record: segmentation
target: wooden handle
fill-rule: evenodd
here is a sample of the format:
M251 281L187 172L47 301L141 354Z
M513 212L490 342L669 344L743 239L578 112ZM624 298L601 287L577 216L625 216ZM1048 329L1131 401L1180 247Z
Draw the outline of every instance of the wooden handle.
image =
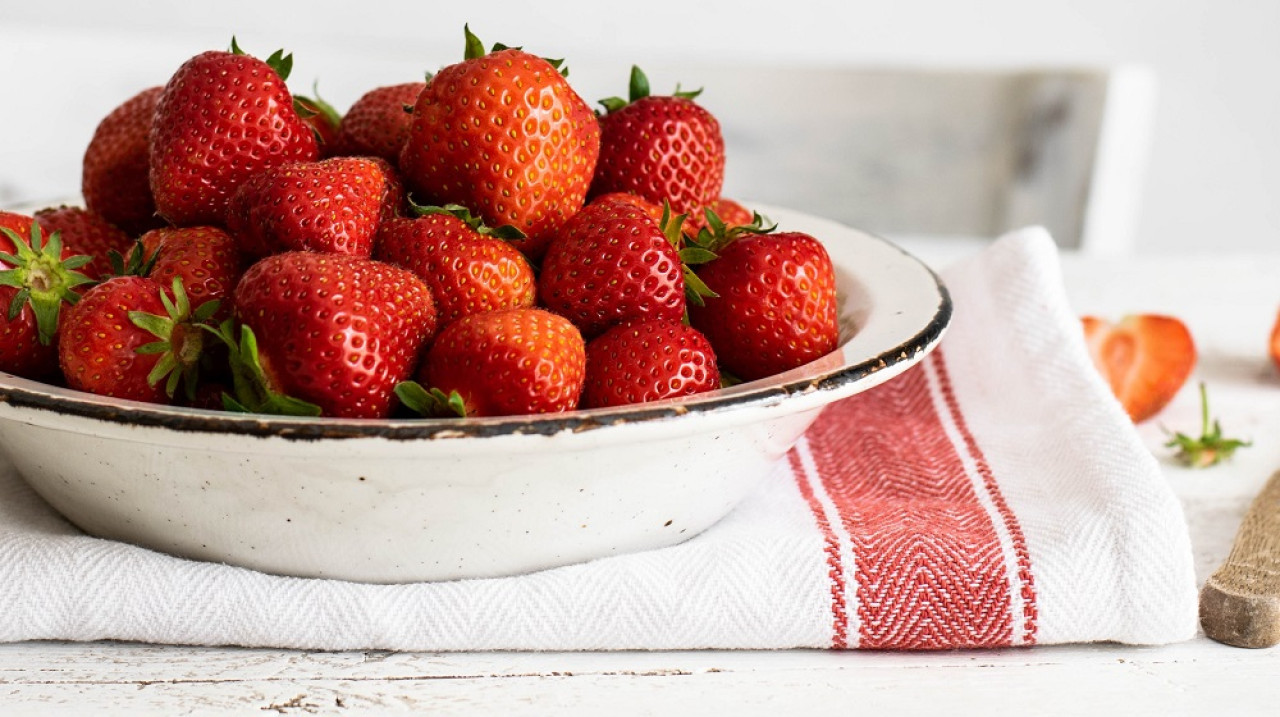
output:
M1200 594L1200 618L1203 629L1210 638L1234 646L1254 648L1269 647L1280 643L1280 471L1270 478L1262 491L1253 501L1238 532L1227 560L1209 579Z

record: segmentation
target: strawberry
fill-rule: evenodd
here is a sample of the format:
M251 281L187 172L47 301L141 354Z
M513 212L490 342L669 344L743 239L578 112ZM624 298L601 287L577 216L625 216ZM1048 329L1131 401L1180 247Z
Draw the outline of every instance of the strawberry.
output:
M426 86L426 82L413 82L376 88L362 95L350 108L340 124L337 143L344 155L381 157L393 163L397 163L409 133L412 115L411 111Z
M231 314L231 293L244 270L244 260L235 240L223 230L213 227L162 228L145 234L140 240L146 252L149 268L145 275L156 281L163 287L170 287L175 279L181 279L190 302L198 306L210 300L218 300L221 304L216 316L223 318Z
M728 228L751 226L754 220L754 213L737 202L720 196L707 207L691 215L683 230L687 233L695 236L704 228L712 228L707 212L712 212L718 221Z
M634 319L651 318L681 321L686 305L685 280L681 257L674 243L644 211L626 201L597 201L587 206L552 239L543 262L539 282L539 297L545 307L570 319L587 338L592 338L613 325Z
M47 236L58 232L62 240L64 257L76 254L85 254L94 259L85 266L85 273L94 278L102 278L110 273L110 254L114 252L122 255L127 254L134 243L127 233L110 223L103 217L87 209L76 207L62 206L57 208L48 208L37 211L34 216Z
M391 414L394 385L409 378L436 326L436 313L429 288L409 271L370 259L345 255L304 252L288 252L264 258L246 271L233 294L236 316L251 332L253 340L234 342L232 351L244 363L236 369L242 374L246 366L266 382L266 387L236 385L236 401L246 409L258 412L272 408L270 397L278 393L317 405L326 417L377 418ZM224 322L223 339L232 338L233 331Z
M59 363L69 386L75 389L125 399L157 403L170 403L179 385L184 385L188 396L194 396L198 363L203 351L205 332L196 326L208 319L217 308L216 302L209 302L193 311L180 282L175 280L171 289L177 299L171 301L161 285L150 279L132 276L112 278L94 287L67 313L59 341Z
M1170 402L1189 377L1196 363L1197 353L1193 339L1185 324L1175 317L1155 314L1139 314L1124 317L1117 324L1092 316L1082 317L1083 330L1091 358L1134 423L1151 418Z
M153 87L137 94L110 112L98 125L83 157L82 192L87 208L131 235L137 235L164 224L157 216L149 182L149 134L157 103L163 88Z
M612 192L593 198L590 203L602 203L612 201L619 201L630 204L641 210L657 224L661 224L664 214L664 207L660 204L656 204L635 194L627 192Z
M582 336L568 320L541 309L518 308L469 315L445 327L432 345L417 375L420 384L432 387L437 395L449 395L455 392L466 416L495 416L560 412L575 409L581 395L585 369L585 350ZM407 395L402 388L398 393L403 397Z
M316 140L320 157L325 158L340 155L340 146L339 131L342 117L333 106L320 97L317 86L313 86L314 97L294 96L294 105L299 117L311 131Z
M77 288L93 281L76 270L92 260L87 256L66 256L57 233L50 236L46 243L39 223L32 218L0 211L0 339L0 370L35 379L46 379L56 374L57 364L56 343L64 305L74 305L80 298ZM24 236L30 236L30 244Z
M713 347L699 331L681 323L662 320L645 320L615 326L591 341L586 348L586 377L582 400L583 408L605 407L648 402L691 395L720 388L720 378Z
M616 192L631 192L659 205L667 201L676 213L692 214L711 204L719 196L723 183L725 159L724 144L719 123L708 111L692 101L701 91L683 92L678 89L672 96L650 96L648 79L639 68L632 66L629 102L616 97L600 101L607 111L599 120L602 134L600 153L590 191L592 196Z
M743 380L752 380L789 370L823 356L836 348L839 334L834 269L825 248L814 237L798 232L770 234L745 233L737 235L733 231L721 232L728 240L708 244L718 257L701 266L698 274L715 296L707 298L704 306L690 306L690 323L703 332L715 348L721 367Z
M1280 369L1280 314L1278 314L1270 334L1268 348L1270 357L1274 365Z
M294 110L293 99L285 84L293 59L278 51L265 62L243 54L233 40L231 52L209 51L191 58L174 73L158 100L150 136L150 184L159 214L178 227L222 223L228 202L240 184L257 173L293 161L315 161L319 154L314 134Z
M441 70L430 80L415 104L409 135L400 158L400 168L409 187L420 203L464 205L492 226L512 224L527 236L512 243L534 261L540 257L550 236L561 228L583 205L599 151L600 129L590 109L551 62L519 50L496 46L490 55L466 28L466 60Z
M382 218L399 199L392 196L393 184L388 175L390 168L382 159L340 157L314 162L289 163L258 173L240 186L228 206L226 225L247 255L260 257L285 251L316 251L366 257L371 255L374 237Z
M396 219L384 222L376 240L375 258L410 270L428 285L436 302L440 325L444 326L464 316L485 311L533 306L536 296L535 276L531 265L519 251L463 208L456 205L444 208L422 208L425 214L415 219Z

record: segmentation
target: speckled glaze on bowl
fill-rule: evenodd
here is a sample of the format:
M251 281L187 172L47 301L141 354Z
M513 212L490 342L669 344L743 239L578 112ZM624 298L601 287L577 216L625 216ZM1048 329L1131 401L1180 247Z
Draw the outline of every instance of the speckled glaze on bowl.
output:
M789 211L761 207L784 229L809 232L823 241L836 264L842 303L842 345L829 356L787 373L679 401L538 417L449 420L341 420L249 416L111 400L0 374L0 446L31 485L57 510L88 533L194 559L221 562L278 574L389 583L512 575L616 554L668 546L692 537L722 518L753 490L828 403L880 384L921 359L940 339L951 317L950 298L937 277L919 261L882 239L834 223Z

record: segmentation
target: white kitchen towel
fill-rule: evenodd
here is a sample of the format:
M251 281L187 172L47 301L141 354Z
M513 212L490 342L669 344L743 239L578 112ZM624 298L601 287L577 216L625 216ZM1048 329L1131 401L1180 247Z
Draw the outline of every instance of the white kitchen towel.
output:
M1077 318L1064 299L1055 246L1041 229L1013 233L943 274L954 299L954 323L941 345L925 362L877 388L830 406L757 494L713 528L679 546L507 578L388 586L272 576L224 565L195 562L81 534L36 496L7 463L0 463L0 641L121 639L161 643L294 647L310 649L519 650L750 648L836 648L938 649L1099 641L1164 644L1194 635L1196 612L1191 550L1180 506L1127 418L1089 363Z

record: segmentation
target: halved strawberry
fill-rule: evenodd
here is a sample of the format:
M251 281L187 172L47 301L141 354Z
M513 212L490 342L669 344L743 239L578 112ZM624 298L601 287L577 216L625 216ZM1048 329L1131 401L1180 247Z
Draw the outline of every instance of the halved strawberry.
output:
M691 395L720 388L720 377L713 348L704 336L694 328L681 323L662 320L645 320L615 326L591 341L586 347L587 367L581 406L588 408L633 404Z
M1192 336L1184 323L1175 317L1155 314L1140 314L1123 317L1117 324L1094 316L1082 316L1083 329L1092 360L1134 423L1148 419L1166 406L1183 386L1196 364L1197 352Z

